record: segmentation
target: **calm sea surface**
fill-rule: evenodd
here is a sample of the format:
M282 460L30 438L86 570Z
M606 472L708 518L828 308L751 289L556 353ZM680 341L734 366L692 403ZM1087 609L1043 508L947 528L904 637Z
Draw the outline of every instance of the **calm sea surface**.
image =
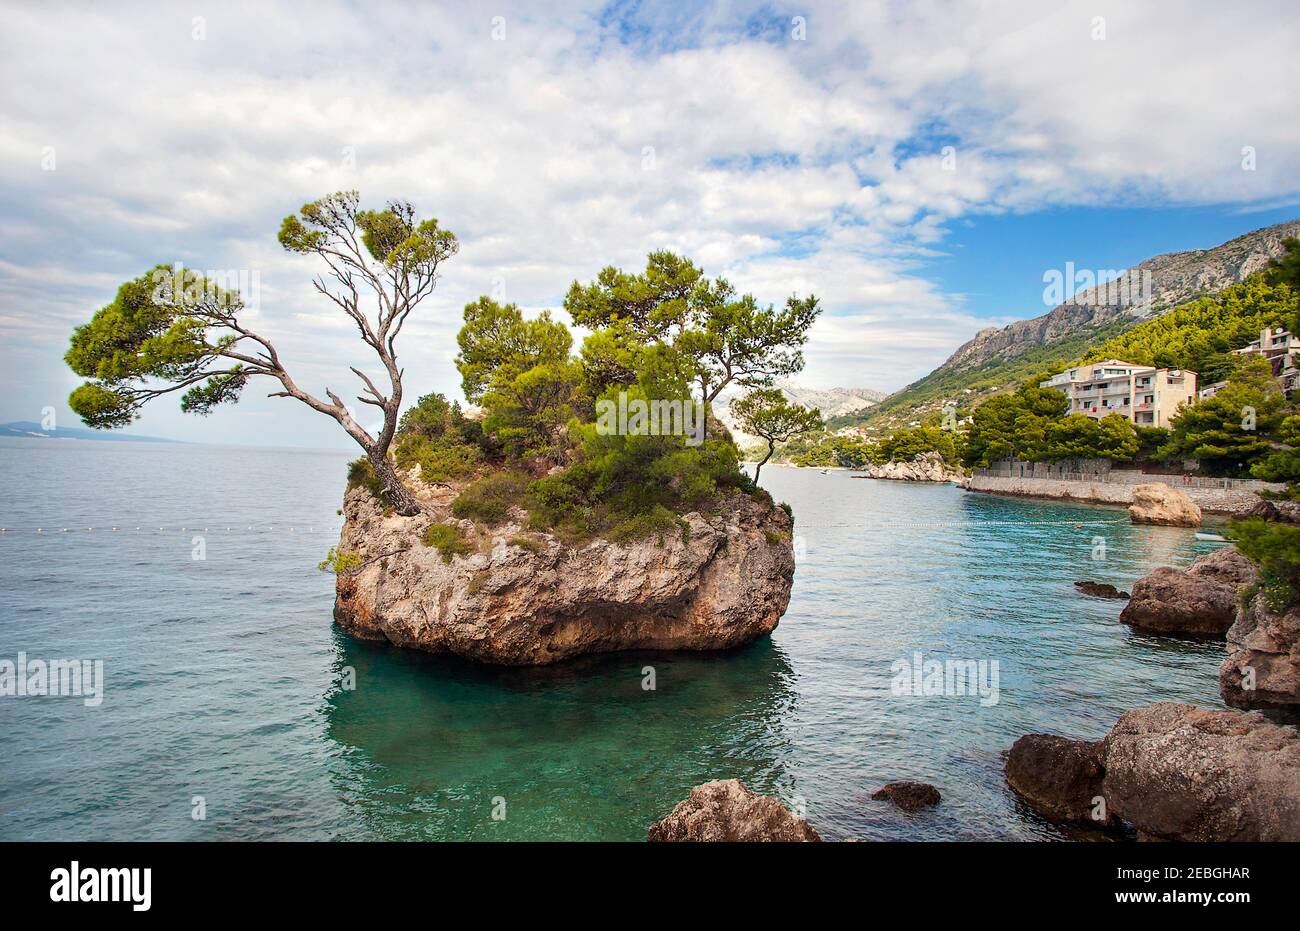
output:
M92 709L76 697L0 696L0 839L636 839L701 781L731 777L800 806L824 836L906 840L1055 838L1058 832L1020 807L1003 782L1001 756L1018 735L1036 731L1100 737L1128 707L1169 699L1220 707L1215 680L1222 644L1189 644L1134 635L1115 620L1121 603L1076 595L1071 582L1089 577L1125 588L1155 565L1183 565L1208 548L1186 530L1131 527L1122 511L972 495L950 486L913 486L777 467L764 469L763 485L795 508L798 566L790 608L771 638L731 654L614 656L541 670L500 670L354 641L332 626L333 578L315 569L337 534L347 453L5 438L0 444L5 491L0 510L0 659L103 659L106 697ZM985 707L977 696L895 696L891 663L923 658L998 661L998 701ZM910 817L870 798L871 791L896 778L932 782L945 798L936 809ZM641 688L645 665L655 666L657 689ZM347 669L355 670L355 690L340 688Z

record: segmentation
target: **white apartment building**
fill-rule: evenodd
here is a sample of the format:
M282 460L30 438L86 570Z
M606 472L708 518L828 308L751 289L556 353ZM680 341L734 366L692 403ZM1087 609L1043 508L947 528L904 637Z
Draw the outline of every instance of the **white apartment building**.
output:
M1296 358L1300 353L1300 340L1282 327L1274 329L1268 327L1262 330L1259 339L1240 349L1232 350L1235 355L1261 355L1272 363L1274 376L1288 396L1295 387L1300 377L1300 369Z
M1119 414L1140 426L1168 427L1171 419L1182 405L1193 403L1196 398L1197 373L1180 370L1154 368L1111 359L1066 370L1041 383L1040 387L1057 389L1066 394L1070 402L1068 413L1080 413L1099 419L1112 414Z

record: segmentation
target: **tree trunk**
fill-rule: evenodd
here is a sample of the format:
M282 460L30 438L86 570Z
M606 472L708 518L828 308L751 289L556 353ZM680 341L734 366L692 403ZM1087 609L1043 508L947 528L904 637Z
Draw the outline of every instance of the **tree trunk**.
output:
M754 480L755 484L757 485L762 466L770 459L774 452L774 442L769 440L767 455L759 462L756 465Z
M388 502L397 513L407 517L419 514L422 510L420 503L401 481L394 464L386 455L375 455L368 453L367 455L376 475L383 487Z

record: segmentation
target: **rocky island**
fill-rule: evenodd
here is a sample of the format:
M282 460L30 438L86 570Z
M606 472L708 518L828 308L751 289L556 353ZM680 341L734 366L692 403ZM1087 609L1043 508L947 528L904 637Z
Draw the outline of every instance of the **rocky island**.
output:
M472 416L439 394L426 395L405 413L392 438L393 456L378 470L369 456L351 464L340 541L321 566L337 574L335 619L354 636L496 664L544 665L586 654L625 650L721 650L745 644L773 630L788 605L794 572L791 510L773 500L742 467L733 437L711 413L711 400L736 379L751 390L742 400L758 423L819 424L819 416L762 386L803 366L798 349L818 311L816 298L790 298L783 310L765 309L670 253L654 253L644 274L625 275L608 268L593 285L573 285L564 305L576 322L592 331L575 358L568 328L545 313L528 320L518 307L482 298L466 306L456 362ZM394 480L412 505L394 507Z
M723 501L717 513L689 512L672 531L620 542L603 538L571 543L552 533L528 531L528 512L512 505L504 522L494 527L454 518L452 507L461 487L430 488L413 474L406 478L428 510L412 518L389 513L363 484L347 491L340 548L361 558L361 568L338 573L335 619L354 636L505 665L542 665L584 654L634 649L713 650L741 645L773 630L788 605L794 570L789 517L783 509L738 492ZM423 542L431 527L454 526L466 543L447 559L438 549Z

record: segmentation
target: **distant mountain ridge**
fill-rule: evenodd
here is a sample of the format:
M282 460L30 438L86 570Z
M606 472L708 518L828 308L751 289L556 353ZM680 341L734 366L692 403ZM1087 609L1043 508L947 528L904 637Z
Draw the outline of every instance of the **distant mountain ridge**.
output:
M1061 340L1084 326L1101 327L1128 316L1138 323L1201 294L1213 293L1241 281L1283 254L1282 240L1300 234L1300 219L1253 231L1213 248L1158 255L1126 270L1117 280L1119 285L1103 285L1083 290L1039 317L981 331L960 347L936 370L972 368L994 358L1014 356L1028 348ZM1125 305L1113 299L1117 293L1133 293L1142 290L1143 273L1150 273L1151 300Z
M863 423L884 428L902 425L937 410L950 401L964 407L1040 371L1069 363L1096 344L1197 297L1217 292L1244 280L1283 254L1283 239L1300 236L1300 219L1249 232L1212 248L1156 255L1122 272L1115 281L1082 290L1038 317L981 330L931 373L890 396L865 413L839 418L838 425ZM1116 299L1141 294L1140 301Z
M37 422L18 421L0 424L0 437L11 437L85 440L160 443L177 443L181 441L165 438L130 434L76 427L58 427L46 430Z
M804 386L789 380L777 380L776 385L788 400L821 411L823 418L851 416L866 411L886 397L886 393L875 389L834 387L822 389ZM744 393L746 389L726 392L715 401L713 408L715 416L732 432L735 439L743 445L758 442L758 438L746 434L737 427L730 411L730 403Z
M792 402L819 409L824 417L840 416L863 410L877 404L886 397L886 392L870 389L837 387L822 389L806 387L791 381L777 381L777 386Z

